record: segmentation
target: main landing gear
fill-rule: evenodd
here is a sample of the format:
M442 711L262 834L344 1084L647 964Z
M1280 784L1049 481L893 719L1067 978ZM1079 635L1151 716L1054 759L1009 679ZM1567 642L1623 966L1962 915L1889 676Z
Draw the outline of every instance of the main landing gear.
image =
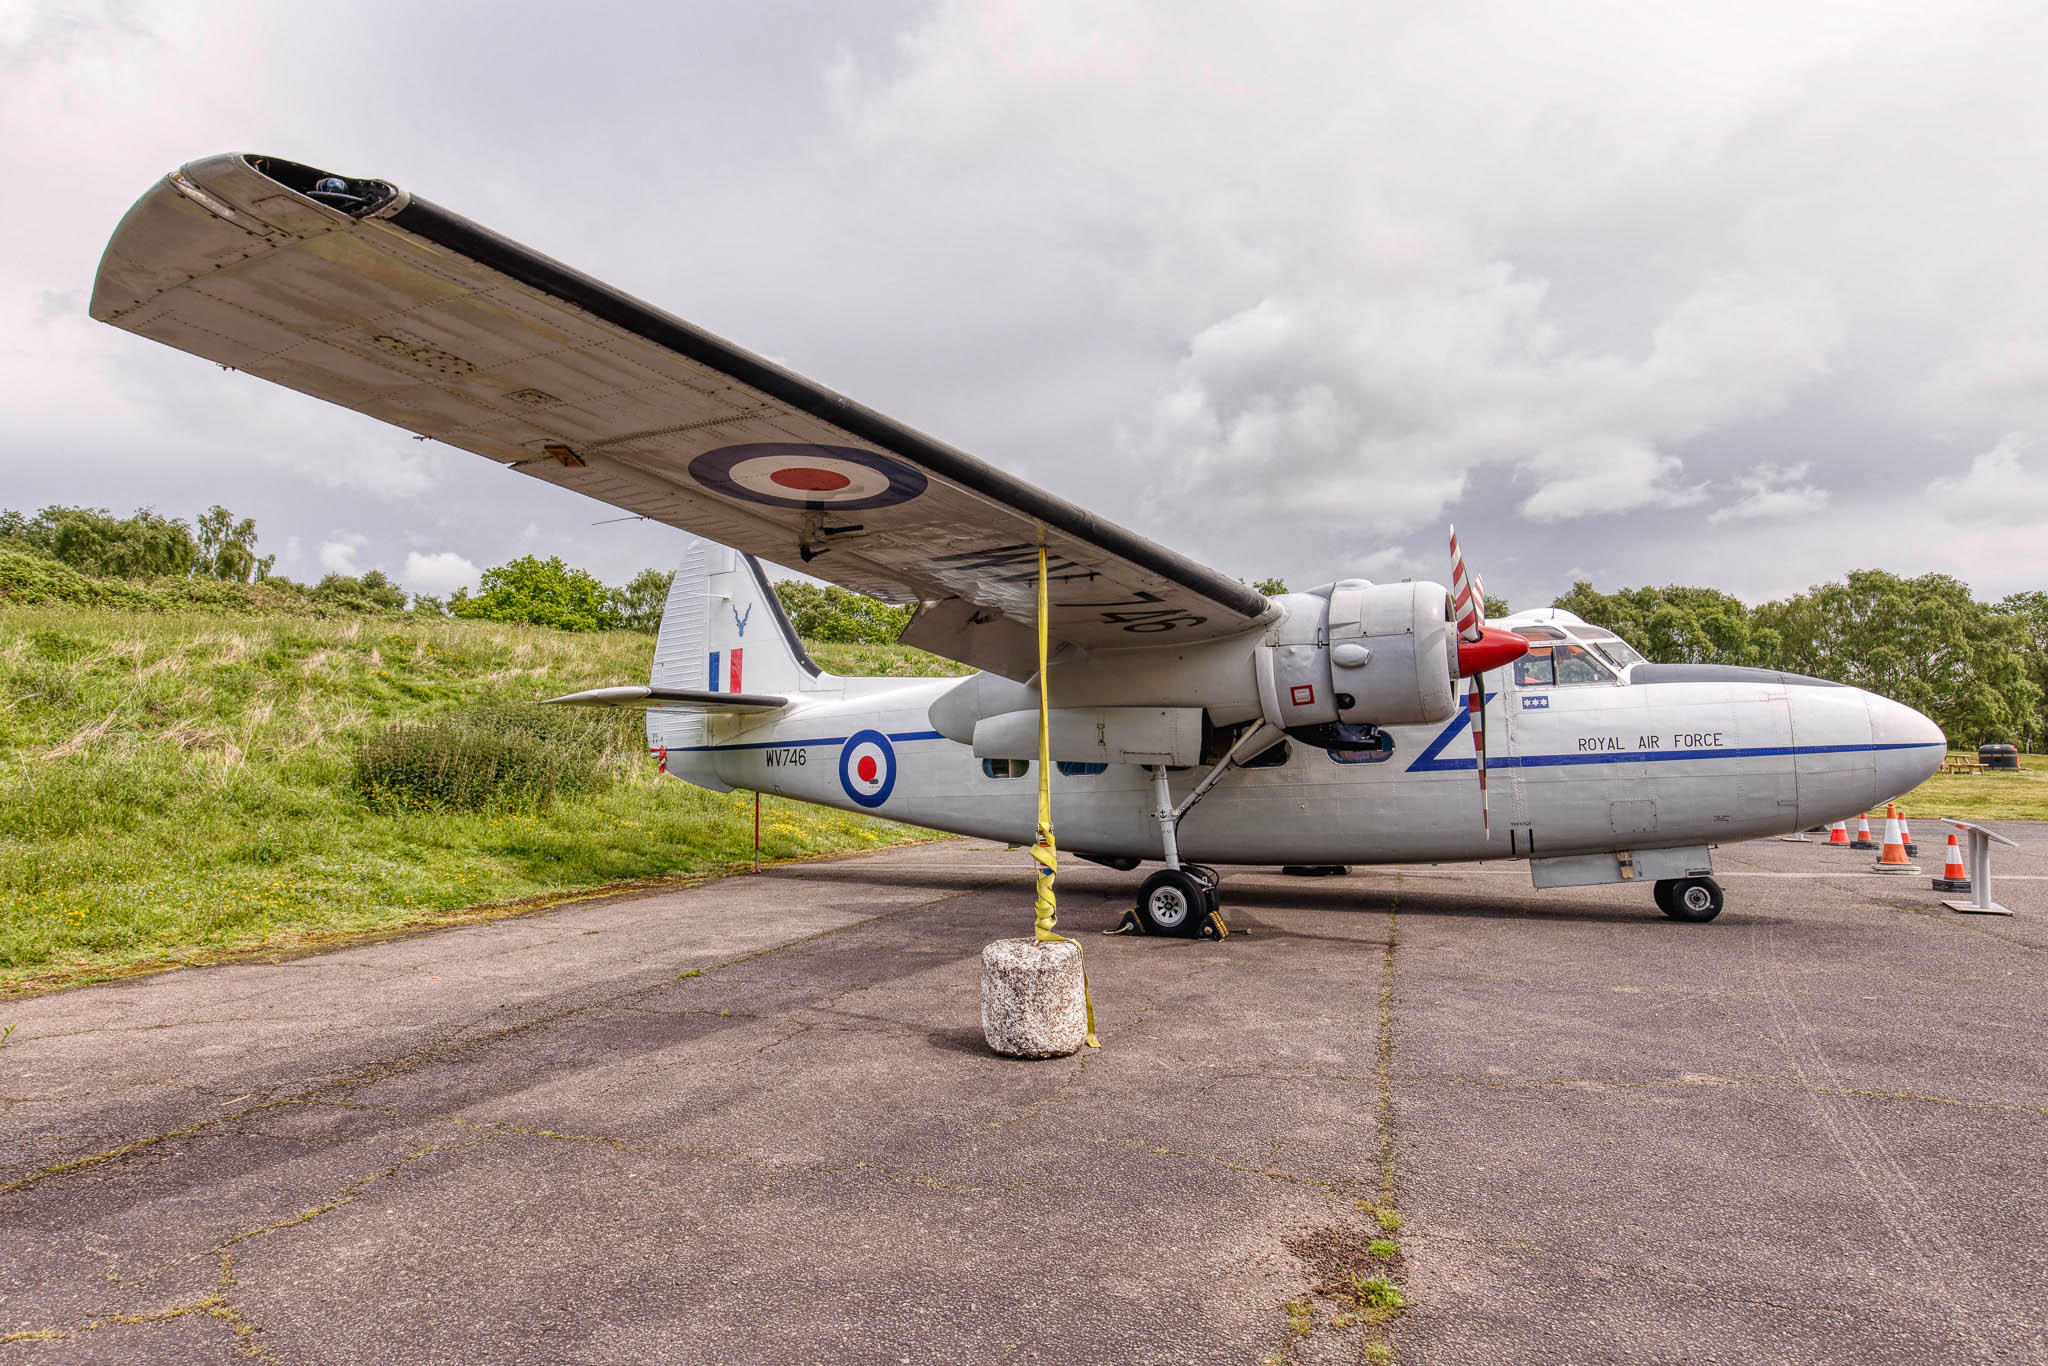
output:
M1724 901L1723 890L1713 877L1691 877L1679 879L1666 879L1655 881L1653 889L1656 904L1667 916L1683 922L1702 923L1713 920L1723 909Z
M1278 736L1278 729L1262 721L1249 729L1176 808L1172 801L1167 767L1152 766L1155 800L1152 815L1158 826L1164 867L1147 878L1140 888L1137 907L1126 916L1118 932L1135 930L1146 933L1218 940L1230 934L1219 913L1219 876L1212 867L1181 862L1176 841L1178 821L1214 787L1242 755L1260 752Z

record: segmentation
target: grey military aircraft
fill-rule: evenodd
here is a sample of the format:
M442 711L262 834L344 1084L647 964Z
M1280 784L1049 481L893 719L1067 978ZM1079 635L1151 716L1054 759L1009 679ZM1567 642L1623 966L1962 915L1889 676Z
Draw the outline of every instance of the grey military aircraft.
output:
M648 708L647 737L671 775L711 789L769 792L964 834L1025 843L1033 834L1039 722L1038 548L1047 550L1049 737L1064 845L1119 869L1159 862L1138 892L1138 916L1154 932L1195 934L1219 906L1214 864L1316 865L1527 858L1538 888L1644 881L1674 920L1709 921L1722 910L1713 846L1843 819L1914 787L1940 765L1947 742L1929 718L1889 699L1822 680L1752 668L1648 663L1618 637L1559 610L1526 611L1489 626L1452 534L1452 584L1351 580L1269 597L391 184L259 155L221 155L185 165L147 191L116 228L94 284L94 318L393 424L693 535L666 602L650 681L558 700ZM902 640L980 670L964 679L839 678L812 663L782 613L761 558L915 609Z

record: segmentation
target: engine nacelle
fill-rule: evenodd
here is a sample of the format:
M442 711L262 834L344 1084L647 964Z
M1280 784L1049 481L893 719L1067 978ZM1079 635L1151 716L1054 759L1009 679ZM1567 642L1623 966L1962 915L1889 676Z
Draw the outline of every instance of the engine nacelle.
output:
M1335 725L1368 726L1439 723L1455 714L1456 639L1448 592L1438 584L1421 582L1375 585L1363 580L1340 580L1327 594L1289 594L1280 599L1288 614L1255 653L1261 711L1266 719L1292 732Z

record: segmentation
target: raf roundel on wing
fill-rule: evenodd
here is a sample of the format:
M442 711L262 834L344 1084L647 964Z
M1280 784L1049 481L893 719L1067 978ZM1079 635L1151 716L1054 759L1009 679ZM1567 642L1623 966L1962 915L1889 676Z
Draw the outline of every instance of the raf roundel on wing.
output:
M795 510L833 510L851 512L881 508L907 502L925 491L928 481L920 471L880 454L859 448L795 443L748 443L707 451L690 462L689 473L703 487L742 501Z

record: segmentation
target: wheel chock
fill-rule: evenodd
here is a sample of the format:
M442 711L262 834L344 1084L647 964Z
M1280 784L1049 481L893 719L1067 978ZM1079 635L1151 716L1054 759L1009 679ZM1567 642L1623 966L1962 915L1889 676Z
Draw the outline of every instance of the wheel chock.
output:
M1232 932L1217 912L1212 911L1199 929L1196 937L1211 942L1222 940L1230 936Z
M1147 932L1135 909L1125 911L1121 919L1115 927L1101 932L1105 935L1138 934L1142 935Z

